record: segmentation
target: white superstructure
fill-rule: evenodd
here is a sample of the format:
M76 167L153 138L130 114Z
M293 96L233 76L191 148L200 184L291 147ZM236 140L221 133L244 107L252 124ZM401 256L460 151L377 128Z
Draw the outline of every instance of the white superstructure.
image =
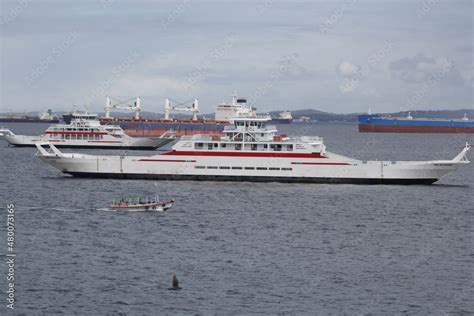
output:
M236 94L233 94L231 103L223 102L216 107L215 112L215 121L223 121L230 122L233 118L240 117L256 117L256 109L251 106L247 104L247 100L244 98L237 98Z
M167 138L131 137L124 133L120 126L110 125L102 125L97 119L97 114L81 113L74 112L72 120L70 124L52 124L42 135L36 136L18 135L14 134L11 130L2 128L0 130L0 139L7 141L10 145L17 146L34 146L39 142L49 142L54 144L58 147L110 148L143 149L155 149L169 143L173 139Z
M222 136L207 136L203 135L185 136L173 146L172 150L159 155L149 156L104 156L63 153L50 144L37 144L39 158L65 173L86 177L168 179L253 181L308 182L327 183L409 184L431 184L447 174L470 162L465 157L471 146L467 145L453 160L421 161L362 161L332 153L327 151L321 137L307 137L291 138L285 135L277 135L276 127L267 125L270 117L243 117L234 119L232 125L226 126Z
M38 116L40 120L53 120L57 118L53 115L53 114L51 109L49 109L44 111Z

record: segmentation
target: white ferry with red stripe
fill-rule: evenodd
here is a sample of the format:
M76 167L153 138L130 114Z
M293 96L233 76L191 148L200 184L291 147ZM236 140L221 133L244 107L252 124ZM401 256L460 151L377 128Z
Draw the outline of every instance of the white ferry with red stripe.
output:
M51 125L41 136L18 135L14 134L11 130L2 128L0 131L0 138L6 141L13 146L34 146L39 142L49 142L54 144L58 147L83 148L125 149L133 149L152 150L162 146L174 140L168 137L132 137L124 133L121 127L113 125L102 125L97 119L97 115L85 113L84 115L79 114L75 114L75 117L70 124L57 124Z
M184 136L173 146L172 150L159 155L149 156L105 156L61 153L53 144L37 144L39 158L67 174L80 177L137 179L201 180L258 181L370 184L431 184L437 181L443 176L469 163L466 156L471 146L467 145L453 160L415 161L363 161L328 152L321 137L308 137L290 138L286 135L277 135L276 127L267 125L270 117L241 117L233 119L233 124L225 127L223 135L202 135Z

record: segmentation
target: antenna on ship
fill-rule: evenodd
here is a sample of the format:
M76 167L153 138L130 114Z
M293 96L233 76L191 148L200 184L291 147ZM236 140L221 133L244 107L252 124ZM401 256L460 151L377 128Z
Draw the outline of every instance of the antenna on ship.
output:
M414 118L411 116L411 112L408 112L407 120L408 118L408 120L412 120Z
M467 116L467 113L464 113L464 117L461 119L464 121L468 121L469 120Z
M110 114L112 107L112 105L111 100L109 96L106 96L105 103L105 118L110 118Z
M368 111L368 115L371 115L371 108L369 108Z
M165 100L165 118L163 119L168 120L170 119L169 115L170 116L171 107L170 105L170 101L168 97L166 97Z
M192 121L193 119L193 121L197 121L197 114L199 110L198 103L198 98L195 98L195 99L192 105L193 113Z
M141 99L140 97L136 97L135 106L135 119L138 120L139 120L140 116L141 106Z
M237 92L235 91L233 91L231 97L232 95L232 105L236 105Z

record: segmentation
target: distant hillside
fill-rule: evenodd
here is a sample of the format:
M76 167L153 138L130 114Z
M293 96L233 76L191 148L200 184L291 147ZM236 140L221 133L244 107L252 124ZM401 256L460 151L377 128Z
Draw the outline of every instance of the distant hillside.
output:
M341 122L353 122L357 121L357 113L344 114L325 112L313 109L305 109L303 110L297 110L291 111L293 118L297 119L303 116L309 117L312 121L328 122L332 122L336 121ZM269 113L273 116L277 116L280 111L274 111Z
M294 120L304 116L309 117L311 120L323 122L357 122L358 113L350 113L346 114L340 113L335 113L320 111L315 109L291 110ZM474 109L462 109L458 110L420 110L410 111L411 116L415 118L444 118L449 119L462 118L466 112L469 119L474 119ZM150 112L145 111L141 113L141 117L148 118L155 118L164 116L162 113ZM396 117L405 117L409 114L407 110L402 112L388 113L379 113L382 115ZM176 113L171 116L177 119L188 119L192 116L189 114ZM119 112L111 114L115 117L133 117L134 113L117 113ZM202 114L198 116L199 118L214 119L214 113ZM28 112L25 114L32 116L37 116L40 112ZM273 111L269 113L273 116L277 116L281 111ZM62 115L70 112L56 112L55 115ZM8 112L0 113L1 117L2 116L11 114ZM99 116L103 116L104 112L98 112Z
M345 114L325 112L312 109L308 109L304 110L298 110L292 111L292 115L295 120L303 116L309 117L313 120L323 122L356 122L360 113L353 113ZM459 118L463 118L465 112L470 119L474 118L474 110L470 109L462 109L458 110L421 110L409 111L414 118L444 118L448 119ZM382 115L396 117L404 117L408 116L408 110L403 112L387 113L379 113ZM279 111L270 112L271 115L278 115Z

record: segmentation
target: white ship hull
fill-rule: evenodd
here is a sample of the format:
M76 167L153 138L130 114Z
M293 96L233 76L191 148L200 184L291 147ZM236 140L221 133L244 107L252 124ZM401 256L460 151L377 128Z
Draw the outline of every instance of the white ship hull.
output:
M65 173L81 177L140 179L199 180L300 182L327 183L380 184L431 184L469 162L465 156L469 149L468 145L458 156L451 160L425 161L362 161L326 152L324 156L306 157L299 155L283 154L279 156L270 156L260 157L248 154L238 156L220 155L215 156L196 153L192 155L185 155L181 152L172 151L164 154L152 156L98 156L79 154L65 154L54 148L52 152L48 152L39 145L39 158Z

